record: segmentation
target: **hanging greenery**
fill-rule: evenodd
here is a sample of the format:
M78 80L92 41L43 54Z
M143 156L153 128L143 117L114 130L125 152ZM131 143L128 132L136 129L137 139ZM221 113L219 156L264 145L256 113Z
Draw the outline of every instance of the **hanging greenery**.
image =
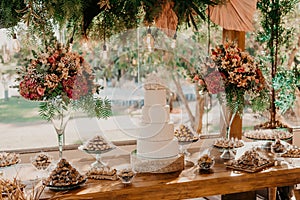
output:
M219 1L203 0L189 0L185 1L179 0L161 0L159 1L151 0L78 0L35 0L19 1L14 0L13 2L1 1L1 9L0 18L2 27L10 27L14 26L21 20L38 33L45 33L48 31L45 27L49 25L52 27L57 26L61 28L64 27L68 29L71 37L75 36L79 37L98 34L102 35L105 30L108 36L143 25L149 26L153 25L154 20L161 14L163 5L167 2L173 2L173 9L178 19L178 25L186 24L197 29L197 21L206 19L205 9L207 5L214 5ZM99 39L104 39L100 37Z

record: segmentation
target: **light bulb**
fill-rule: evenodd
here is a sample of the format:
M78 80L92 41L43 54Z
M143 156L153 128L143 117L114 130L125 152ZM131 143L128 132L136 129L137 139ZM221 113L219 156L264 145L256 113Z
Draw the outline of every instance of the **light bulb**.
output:
M69 43L69 52L71 52L72 51L73 43Z
M171 48L175 49L174 48L176 47L176 42L177 34L175 33L171 43Z
M145 38L144 39L145 44L149 51L152 51L154 46L154 39L151 33L151 29L149 27L147 33L147 34Z
M12 46L12 48L14 52L19 52L21 48L21 46L19 40L17 38L15 32L13 35Z
M107 46L104 44L103 47L102 57L105 61L108 57Z
M3 57L3 62L6 63L10 61L10 57L8 53L3 53L2 59Z
M137 65L137 61L134 57L132 60L132 65L135 65L133 66Z
M171 44L171 48L173 48L173 50L176 46L176 39L173 39Z
M2 46L3 51L2 60L3 58L3 63L6 63L10 61L10 56L8 52L7 51L7 45L6 44Z
M147 36L147 40L146 38L147 45L151 45L151 36L152 38L151 33L148 33Z
M85 42L83 42L82 46L84 51L88 51L89 47L88 48L88 44L85 40Z

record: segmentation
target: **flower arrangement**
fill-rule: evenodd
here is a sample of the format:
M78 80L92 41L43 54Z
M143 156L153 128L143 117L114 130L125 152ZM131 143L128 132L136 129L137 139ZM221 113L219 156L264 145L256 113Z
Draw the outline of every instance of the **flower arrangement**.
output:
M85 61L83 57L77 53L69 51L67 48L57 44L57 45L47 47L47 50L39 55L35 54L35 59L33 59L24 67L18 71L19 76L17 79L19 82L19 91L20 95L29 100L41 101L40 108L40 115L49 121L55 114L55 112L59 112L58 106L63 106L65 109L70 106L76 109L80 108L91 116L95 116L99 118L106 118L111 115L111 107L110 100L100 98L98 95L101 87L95 84L93 72L89 64Z
M212 50L210 57L207 62L203 63L195 73L190 75L193 82L197 83L200 89L200 90L208 92L211 94L217 94L224 91L226 95L227 106L234 112L242 113L245 106L245 94L249 97L248 102L254 104L255 109L262 109L266 107L258 104L265 101L269 98L265 89L265 80L262 73L253 57L246 52L240 50L235 43L225 43L224 45L220 45L213 49Z

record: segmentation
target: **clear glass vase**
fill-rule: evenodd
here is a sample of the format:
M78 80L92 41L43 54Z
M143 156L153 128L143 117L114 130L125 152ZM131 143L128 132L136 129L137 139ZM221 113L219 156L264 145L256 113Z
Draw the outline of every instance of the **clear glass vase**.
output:
M51 119L53 125L56 131L58 139L59 158L60 159L62 158L64 145L65 145L65 129L68 122L70 118L70 111L69 107L62 104L57 104L57 106L55 110L56 111L54 115Z
M229 111L226 105L226 94L224 93L219 95L220 111L220 128L221 136L229 140L230 140L230 134L232 123L236 114L236 112L232 113ZM235 150L232 148L225 148L224 147L223 152L220 157L224 159L234 159L235 157Z

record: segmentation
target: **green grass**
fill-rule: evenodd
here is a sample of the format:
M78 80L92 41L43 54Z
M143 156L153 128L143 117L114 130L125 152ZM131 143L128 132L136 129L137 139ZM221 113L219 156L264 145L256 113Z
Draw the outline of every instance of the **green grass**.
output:
M0 102L0 123L17 123L31 122L36 122L45 121L43 120L42 120L38 113L39 103L39 102L28 101L20 97L20 98L16 97L12 97L7 100L1 99Z

